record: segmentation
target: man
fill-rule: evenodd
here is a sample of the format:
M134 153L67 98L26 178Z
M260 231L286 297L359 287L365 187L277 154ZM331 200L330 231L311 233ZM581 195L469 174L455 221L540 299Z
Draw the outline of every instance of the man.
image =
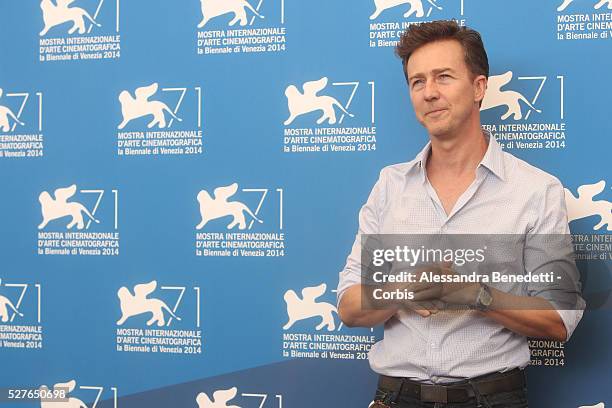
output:
M568 310L561 310L551 291L536 285L511 285L504 291L483 283L473 283L450 289L444 284L407 284L415 298L383 308L363 308L364 286L362 279L360 237L364 234L514 234L522 238L524 259L511 260L511 268L521 268L520 273L541 268L539 254L544 252L535 237L569 233L563 188L556 178L504 152L494 138L480 127L480 106L485 94L489 72L488 59L479 33L450 20L409 26L395 49L402 61L416 118L428 131L430 142L412 161L384 168L359 216L359 232L338 283L338 313L345 325L369 327L384 323L384 339L373 346L369 355L370 365L380 376L376 399L376 407L528 407L523 370L531 360L526 337L568 340L581 318L585 303L579 295L579 283L570 248L561 248L559 262L563 265L569 285L562 289L576 300ZM438 264L438 273L455 274L448 264ZM446 304L465 306L464 310L440 310Z

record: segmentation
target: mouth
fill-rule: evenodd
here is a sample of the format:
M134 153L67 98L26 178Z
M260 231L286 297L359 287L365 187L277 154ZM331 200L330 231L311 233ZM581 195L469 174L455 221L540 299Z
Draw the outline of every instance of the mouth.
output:
M427 116L435 118L440 116L445 112L448 110L445 108L442 108L438 109L432 110L426 113L425 116Z

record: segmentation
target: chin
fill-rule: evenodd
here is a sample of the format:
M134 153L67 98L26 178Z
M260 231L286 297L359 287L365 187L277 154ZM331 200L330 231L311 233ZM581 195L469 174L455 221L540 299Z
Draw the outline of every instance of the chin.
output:
M431 137L435 137L441 139L445 139L449 137L450 137L451 133L452 133L449 127L447 126L425 126L428 132L428 133Z

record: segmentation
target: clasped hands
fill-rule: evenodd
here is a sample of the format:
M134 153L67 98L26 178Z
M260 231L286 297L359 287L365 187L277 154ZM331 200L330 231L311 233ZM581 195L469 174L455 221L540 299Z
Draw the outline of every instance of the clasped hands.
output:
M377 287L388 293L412 293L412 299L392 300L394 307L411 309L424 318L448 307L446 305L473 306L480 290L480 285L476 283L461 283L453 282L453 275L458 275L452 268L452 263L448 263L419 266L410 271L414 278L412 282L398 283L387 283ZM393 266L390 275L395 275L397 267ZM424 273L429 279L420 279Z

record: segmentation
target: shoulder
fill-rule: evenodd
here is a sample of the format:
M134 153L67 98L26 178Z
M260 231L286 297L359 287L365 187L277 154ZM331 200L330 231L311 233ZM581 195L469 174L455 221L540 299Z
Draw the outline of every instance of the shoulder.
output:
M388 201L388 197L392 196L402 189L406 182L406 179L415 163L413 161L394 164L383 167L380 171L379 176L370 193L369 201L375 200L381 208Z
M530 190L535 193L540 192L544 192L550 189L562 189L563 187L559 179L555 176L523 160L518 158L507 152L504 152L504 160L508 176L508 181L514 185L518 190Z
M397 163L386 166L381 169L379 178L399 178L406 177L411 170L412 170L414 166L418 166L418 161L419 160L415 159L408 162Z
M508 162L512 162L514 169L509 175L508 180L511 184L513 197L524 202L527 210L532 215L530 232L534 234L568 234L569 230L566 203L566 191L558 178L547 172L522 160L508 154L509 158Z

